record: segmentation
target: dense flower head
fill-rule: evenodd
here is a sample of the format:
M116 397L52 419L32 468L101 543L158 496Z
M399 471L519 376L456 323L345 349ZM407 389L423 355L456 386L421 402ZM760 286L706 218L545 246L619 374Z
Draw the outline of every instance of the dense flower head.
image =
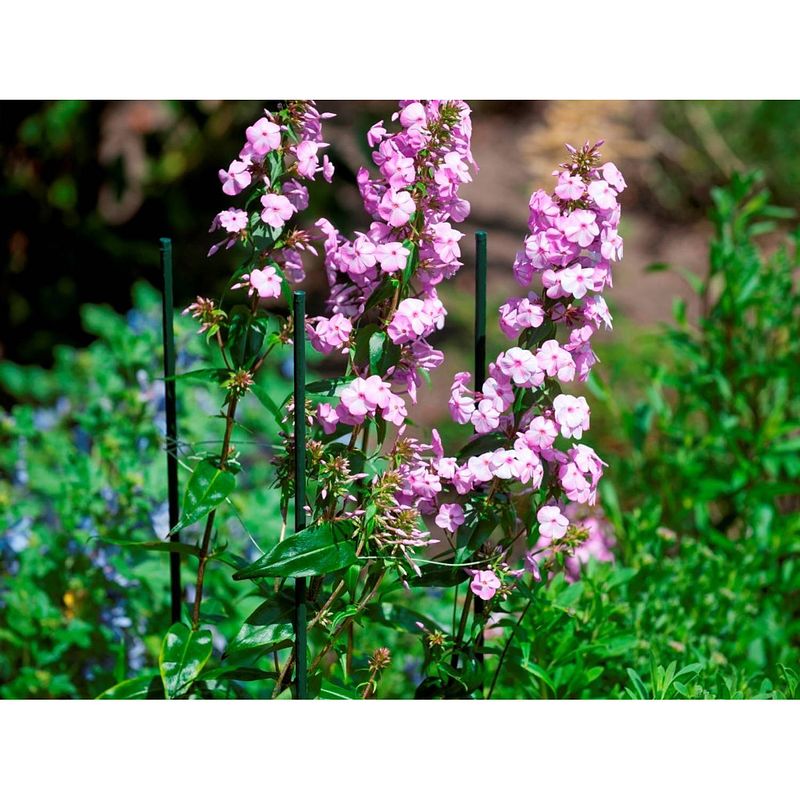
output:
M234 196L246 193L260 202L259 214L250 214L240 208L230 208L217 214L212 223L211 231L224 230L229 236L210 247L209 256L223 247L228 248L239 242L250 243L254 236L268 235L285 240L248 273L259 282L261 269L271 270L268 283L262 283L260 288L250 281L249 288L260 297L276 297L275 285L280 286L284 279L292 283L300 282L305 276L301 254L307 250L314 252L309 234L298 227L287 231L287 226L297 213L307 208L309 201L306 181L313 181L319 172L330 182L334 167L322 152L327 145L322 139L322 121L335 115L319 112L312 101L289 101L277 112L264 111L263 115L246 128L243 143L238 156L227 168L218 170L223 194ZM246 279L236 287L249 285ZM245 209L251 205L240 201Z

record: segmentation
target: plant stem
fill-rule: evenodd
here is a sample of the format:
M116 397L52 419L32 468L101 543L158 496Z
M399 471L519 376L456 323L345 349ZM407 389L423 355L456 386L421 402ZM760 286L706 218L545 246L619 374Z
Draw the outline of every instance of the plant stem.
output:
M353 616L347 619L330 635L329 640L317 656L309 669L309 673L313 673L332 646L336 638L347 628L352 625L358 613L360 613L376 593L385 575L385 572L381 572L374 584L372 588L359 602L357 609L357 613Z
M213 509L208 515L200 549L195 595L192 613L192 630L198 630L203 591L204 579L213 528L217 509ZM221 450L219 468L224 471L226 468L235 414L238 398L234 396L229 400L226 415L226 427Z
M499 674L508 651L513 639L517 632L523 620L530 608L533 602L533 596L532 594L507 640L494 673L488 694L486 699L491 699Z
M465 631L473 596L472 592L468 588L462 612L453 653L450 665L454 668L458 666L458 651L463 639Z

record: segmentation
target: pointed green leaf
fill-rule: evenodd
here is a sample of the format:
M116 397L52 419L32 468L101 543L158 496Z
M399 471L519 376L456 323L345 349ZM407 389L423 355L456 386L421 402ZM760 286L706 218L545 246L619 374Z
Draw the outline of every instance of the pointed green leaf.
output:
M109 688L99 695L97 699L117 700L124 699L164 699L164 690L158 675L154 673L149 673L135 678L123 681Z
M126 547L155 551L174 552L184 555L190 555L195 557L199 557L200 551L199 547L185 543L159 540L146 542L104 537L99 537L103 543Z
M290 644L293 638L292 607L288 605L282 604L273 599L265 602L261 605L247 618L233 641L227 648L226 655L230 656L248 650L259 648L265 648L264 652L269 652Z
M212 653L211 633L205 630L193 631L182 623L175 623L169 630L164 639L159 659L159 667L167 699L175 698L187 690L200 673Z
M276 545L251 566L234 574L234 579L239 580L266 577L304 577L327 574L347 567L357 561L354 547L349 538L354 528L353 521L339 521L334 523L327 522L288 537Z
M233 474L227 471L220 470L208 461L202 461L197 464L188 484L183 502L183 512L180 520L173 530L177 531L206 516L226 499L235 487L235 478Z

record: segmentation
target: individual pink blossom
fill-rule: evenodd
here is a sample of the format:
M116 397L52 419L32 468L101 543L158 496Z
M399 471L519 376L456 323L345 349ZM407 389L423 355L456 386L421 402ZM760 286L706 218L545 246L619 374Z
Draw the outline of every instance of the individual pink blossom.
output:
M325 143L304 140L294 147L294 152L297 159L296 168L299 175L308 179L313 179L319 165L318 151L322 147L326 146Z
M280 127L276 124L262 117L262 118L246 129L246 137L252 153L257 156L262 156L279 147L281 142L281 134Z
M517 451L501 449L493 452L491 462L493 475L498 478L506 480L520 477L520 466Z
M609 186L608 182L604 180L590 182L588 193L591 199L597 207L606 210L613 208L617 205L617 192Z
M544 416L537 416L531 422L527 430L518 434L528 447L536 451L545 450L552 446L558 434L558 428L553 420Z
M592 268L584 268L579 265L576 265L558 272L558 277L561 287L566 294L570 294L577 299L579 299L586 295L590 280L594 275L595 270Z
M406 191L397 191L389 188L383 196L378 207L381 216L391 227L398 228L404 226L409 220L411 216L415 211L416 207L410 193Z
M266 193L261 198L261 203L263 207L261 214L261 218L267 225L280 230L284 225L292 216L296 210L287 197L278 194L270 193Z
M341 393L341 403L351 416L363 420L366 415L375 411L377 407L386 408L390 402L390 385L382 380L379 376L371 376L365 379L359 377L354 379Z
M560 431L563 436L581 439L583 431L588 430L590 425L590 410L584 397L577 397L570 395L561 394L554 398L553 404L555 419L560 427Z
M551 377L556 377L561 381L572 381L575 375L575 364L571 354L561 347L557 340L548 340L542 344L536 354L537 363L546 374Z
M334 315L329 319L321 318L314 327L309 326L309 338L313 347L324 355L336 350L342 350L348 343L353 327L349 319L339 313Z
M459 184L471 182L472 178L469 172L469 166L461 156L461 155L455 152L450 152L445 155L442 166L437 171L434 177L435 180L440 186L449 187L455 184Z
M625 189L627 185L620 171L612 162L607 162L602 168L603 178L615 189L619 192L621 192Z
M335 432L339 420L335 409L328 403L322 403L318 406L316 414L319 421L323 428L324 433L331 434Z
M565 219L562 225L562 229L568 241L577 243L582 247L588 247L599 234L599 227L596 222L596 216L593 212L582 209L571 212Z
M382 409L382 415L385 420L399 427L403 425L408 412L403 398L390 392L388 404Z
M377 245L376 252L377 259L383 272L392 273L405 269L410 252L401 242L388 242Z
M296 180L291 179L283 183L282 188L282 194L286 196L296 211L301 211L307 209L309 204L309 198L308 189L303 184Z
M452 533L464 522L465 518L462 505L455 503L443 503L439 508L435 521L439 527Z
M524 444L523 440L517 439L514 444L514 449L516 453L518 475L517 476L522 483L531 484L534 489L540 488L544 473L541 460L535 451Z
M387 131L383 124L383 120L380 120L371 127L367 133L367 140L370 147L376 147L383 139L387 135Z
M540 327L544 321L545 316L543 307L539 301L528 298L511 298L499 308L500 317L499 324L501 329L505 335L512 339L516 338L526 329Z
M330 160L326 153L324 154L322 160L322 172L324 180L331 184L335 170L335 168L333 164Z
M481 393L484 399L491 400L496 410L501 414L510 408L514 400L514 394L513 387L509 379L500 373L499 378L491 377L484 382Z
M501 581L493 570L481 570L476 572L471 582L470 587L471 591L480 598L485 601L490 600L501 586Z
M439 256L443 262L448 263L458 259L461 255L460 247L458 243L465 234L455 229L448 222L442 222L430 226L430 230L433 236L433 246L435 251Z
M413 126L422 125L426 122L426 115L424 106L419 102L412 102L403 108L399 115L400 124L405 128L409 128Z
M537 513L537 519L539 523L539 530L541 535L550 539L558 539L563 537L566 532L569 525L569 520L562 513L561 509L556 505L549 504L540 508Z
M466 394L463 385L454 383L450 399L448 404L451 415L454 421L460 424L465 424L470 421L472 416L476 409L475 403L472 397Z
M568 201L580 199L585 191L585 185L579 176L570 174L566 172L562 172L559 176L558 183L555 189L555 193L560 199Z
M492 461L493 453L487 452L469 458L467 465L475 481L481 483L490 482L493 476L492 467Z
M252 179L248 164L243 161L235 160L231 162L228 170L219 170L218 174L222 185L222 189L225 194L232 196L237 195L251 183Z
M434 323L433 319L425 305L425 302L417 298L405 298L398 306L387 330L388 335L395 344L403 343L411 340L416 337L420 337L431 330Z
M248 217L245 211L231 207L224 211L219 212L215 218L210 229L212 232L220 228L225 230L230 233L237 233L247 229Z
M483 399L477 404L477 408L471 415L470 420L477 433L487 433L495 429L499 426L500 413L495 406L491 399Z
M544 376L535 356L530 351L517 347L513 347L499 356L496 362L501 372L519 386L535 386L542 383Z
M281 279L274 267L267 267L263 269L254 269L249 273L242 275L241 282L234 285L234 289L248 286L248 295L257 294L262 298L272 298L279 297L281 293Z
M467 494L472 491L475 481L475 477L467 465L463 465L454 472L452 479L452 483L458 494L462 495Z

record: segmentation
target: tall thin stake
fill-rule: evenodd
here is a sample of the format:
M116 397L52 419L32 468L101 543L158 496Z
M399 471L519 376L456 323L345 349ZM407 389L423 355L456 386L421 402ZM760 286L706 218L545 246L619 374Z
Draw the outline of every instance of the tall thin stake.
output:
M306 527L305 464L306 459L305 396L306 369L305 358L305 292L296 290L293 294L294 355L294 409L295 469L294 479L295 485L295 532L301 531ZM307 699L307 655L306 578L295 578L295 607L294 612L295 648L295 699Z
M486 377L486 313L487 271L487 235L485 231L477 231L475 235L476 256L475 279L475 302L474 361L475 390L480 392ZM477 660L482 671L484 660L484 634L482 630L478 636L478 645ZM485 607L484 600L475 596L474 614L476 619L482 619ZM483 687L483 678L481 677L481 690Z
M175 372L176 368L175 342L174 344L172 243L170 238L160 238L160 252L163 281L162 314L166 427L166 447L169 525L172 530L179 522L179 497L178 474L176 390ZM182 596L179 552L170 552L171 619L173 624L180 621ZM170 541L179 542L179 532L170 534Z

